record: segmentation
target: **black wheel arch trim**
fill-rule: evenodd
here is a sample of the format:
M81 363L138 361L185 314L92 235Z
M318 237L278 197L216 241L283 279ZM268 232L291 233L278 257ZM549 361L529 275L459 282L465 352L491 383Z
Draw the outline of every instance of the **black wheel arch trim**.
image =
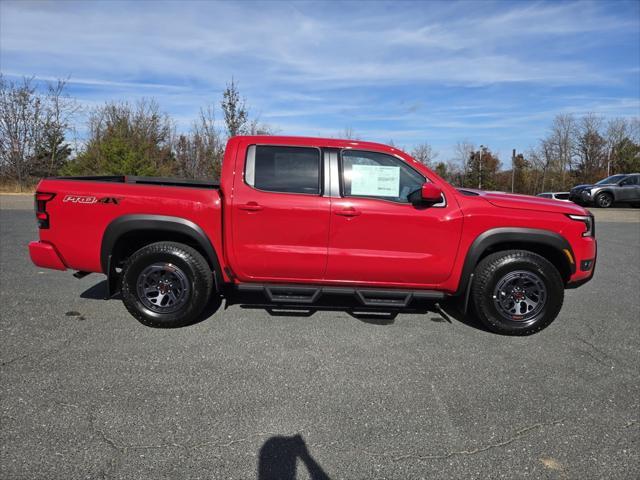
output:
M108 278L109 297L116 293L114 289L115 283L112 277L116 276L111 256L114 248L120 238L126 234L137 231L161 231L181 234L190 238L200 247L205 254L205 258L212 267L214 276L214 286L218 288L222 279L220 265L216 251L209 238L200 226L189 220L180 217L144 214L130 214L116 218L106 228L102 239L100 255L101 268Z
M495 245L503 243L518 243L520 242L541 244L556 249L561 253L565 249L569 251L573 259L575 258L572 248L568 241L558 233L546 230L539 229L512 227L503 227L488 230L480 234L472 243L467 253L463 267L458 288L455 295L467 295L471 277L479 260L487 249ZM569 262L571 274L576 272L575 260L574 263Z

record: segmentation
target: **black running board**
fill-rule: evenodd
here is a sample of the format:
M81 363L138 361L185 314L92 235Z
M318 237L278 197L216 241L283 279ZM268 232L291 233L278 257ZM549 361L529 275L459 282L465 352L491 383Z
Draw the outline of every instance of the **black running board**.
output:
M367 307L406 308L414 300L421 300L436 301L444 298L445 294L439 291L427 290L384 289L370 288L360 288L325 286L318 286L283 284L268 284L247 283L236 285L237 291L249 293L263 293L268 301L274 303L310 305L316 303L323 295L347 295L357 298L362 305Z

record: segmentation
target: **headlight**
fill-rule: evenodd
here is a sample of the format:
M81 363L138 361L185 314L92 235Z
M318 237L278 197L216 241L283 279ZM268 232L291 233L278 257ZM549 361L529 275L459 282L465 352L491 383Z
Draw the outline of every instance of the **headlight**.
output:
M568 215L568 217L575 221L579 221L585 223L585 232L581 233L583 237L594 237L595 233L595 228L594 217L591 215Z
M584 196L590 197L591 195L591 191L589 190L584 190L583 193Z

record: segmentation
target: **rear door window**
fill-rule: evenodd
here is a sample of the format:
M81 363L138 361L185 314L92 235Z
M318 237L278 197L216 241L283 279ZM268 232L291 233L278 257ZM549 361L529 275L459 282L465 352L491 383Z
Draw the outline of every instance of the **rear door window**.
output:
M253 145L248 148L245 170L245 180L247 184L259 190L271 192L309 194L316 195L320 194L321 164L320 150L315 148L280 146Z

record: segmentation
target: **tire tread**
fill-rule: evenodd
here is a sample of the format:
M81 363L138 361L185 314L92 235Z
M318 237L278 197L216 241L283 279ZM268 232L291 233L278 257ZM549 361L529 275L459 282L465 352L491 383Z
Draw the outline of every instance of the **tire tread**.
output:
M480 261L475 270L475 279L472 289L472 305L477 316L484 326L494 332L509 335L531 335L547 327L556 317L562 306L564 298L564 283L558 270L545 258L533 252L525 250L507 250L497 252L489 255ZM554 295L555 304L551 304L552 309L546 312L542 318L526 328L514 328L499 319L486 310L483 306L484 297L488 294L487 289L496 274L497 270L501 268L506 264L515 262L527 262L543 273L552 284L547 286L548 303L552 295Z
M121 289L123 302L129 313L141 323L147 326L157 328L172 328L190 325L206 306L213 290L213 275L207 262L199 252L190 246L175 242L163 241L149 244L135 252L128 258L124 265L121 277ZM191 309L188 315L170 320L159 321L144 314L136 305L136 294L127 281L127 272L141 257L158 254L178 255L196 271L196 280L204 283L200 285L192 285L193 289L201 287L204 291L203 296L205 300Z

